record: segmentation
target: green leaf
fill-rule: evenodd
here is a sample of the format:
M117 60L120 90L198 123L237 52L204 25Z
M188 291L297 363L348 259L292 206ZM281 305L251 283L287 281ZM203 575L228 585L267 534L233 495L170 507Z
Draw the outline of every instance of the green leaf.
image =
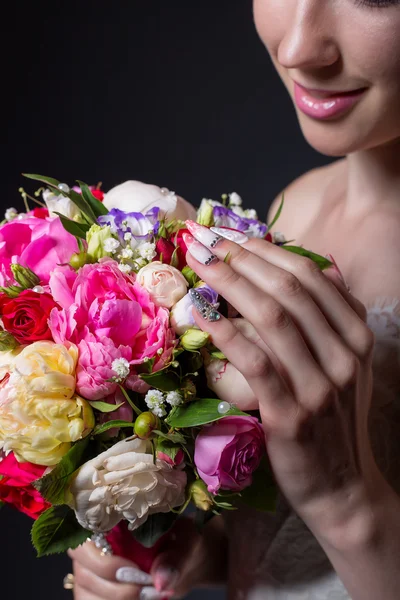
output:
M221 360L227 360L225 355L220 351L215 351L211 352L211 357L214 358Z
M82 223L78 223L66 217L57 211L53 211L60 219L63 226L66 231L71 234L78 238L80 238L86 241L86 232L91 228L87 225Z
M154 388L166 392L174 391L180 386L180 382L179 378L177 374L171 371L167 372L157 371L159 372L148 374L140 374L139 377Z
M283 192L281 202L277 212L274 217L271 223L267 225L269 231L277 221L279 219L281 212L283 208L284 202L284 194Z
M153 432L151 433L158 434L156 435L164 440L167 440L175 444L185 444L187 443L185 437L181 434L177 432L170 433L166 434L158 430L153 430Z
M52 504L57 505L63 504L67 502L66 496L69 485L74 473L85 461L85 454L90 438L86 438L74 444L68 452L54 468L50 473L39 479L33 482L34 487L38 490L45 499Z
M121 420L111 420L106 423L96 426L92 433L92 435L99 435L113 428L124 428L129 427L134 428L134 423Z
M179 515L170 511L169 513L157 513L149 516L145 523L131 533L135 539L145 547L148 548L152 547L159 539L161 537L171 529Z
M243 490L238 497L238 501L257 510L267 512L275 512L278 493L278 488L275 482L270 468L267 459L263 458L258 469L254 472L251 485Z
M121 407L125 403L121 403L117 405L104 402L100 401L93 401L88 403L93 407L91 408L93 408L103 413L110 413L116 410Z
M77 521L73 510L65 505L51 507L40 516L35 522L32 528L31 533L32 542L37 552L37 556L40 557L47 555L64 552L69 549L73 549L85 542L91 533L82 528Z
M243 412L232 406L230 410L224 414L218 413L218 406L222 400L210 398L205 398L192 401L187 404L176 407L171 412L169 416L165 420L168 425L175 428L182 428L198 426L216 421L227 416L237 415L246 416L250 416Z
M290 252L309 258L315 262L320 268L322 270L326 269L332 266L333 263L324 257L303 248L298 246L291 246L283 245L282 248Z
M196 273L188 266L185 266L182 270L182 274L190 285L190 287L194 287L196 283L200 281L200 279Z
M60 192L57 187L58 186L60 182L56 179L40 175L34 174L29 174L23 173L22 175L27 178L47 184L53 187L57 188L57 191Z
M87 218L90 224L97 223L97 219L96 215L92 209L91 205L87 202L83 196L74 190L71 189L68 193L64 192L60 192L64 195L70 198L70 199L79 209Z
M121 384L118 384L120 389L126 400L138 417L141 413L142 415L142 412L135 404L130 397L128 393L125 389Z
M82 192L82 195L84 199L91 208L96 217L102 216L103 215L107 215L109 212L102 202L99 201L92 193L88 185L81 181L77 180Z

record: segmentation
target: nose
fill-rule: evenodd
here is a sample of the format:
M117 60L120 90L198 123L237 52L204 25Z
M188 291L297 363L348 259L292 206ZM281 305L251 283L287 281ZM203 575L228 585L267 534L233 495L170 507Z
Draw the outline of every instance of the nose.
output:
M298 0L294 2L295 8L292 13L287 30L279 46L277 58L280 65L288 69L315 69L332 66L339 60L340 56L339 46L335 40L334 29L334 16L333 11L326 0Z

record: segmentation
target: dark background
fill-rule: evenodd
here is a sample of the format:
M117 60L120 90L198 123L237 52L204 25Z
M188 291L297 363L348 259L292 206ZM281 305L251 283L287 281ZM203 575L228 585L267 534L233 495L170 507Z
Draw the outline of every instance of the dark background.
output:
M9 206L24 208L17 189L22 186L31 193L36 189L33 183L23 178L21 172L41 173L72 184L77 178L92 184L102 181L104 190L130 178L168 187L198 206L203 196L218 199L222 193L236 191L242 196L246 207L257 208L261 219L265 217L270 202L292 180L305 171L330 160L314 152L303 140L291 101L273 68L267 53L257 36L253 23L251 0L85 0L55 1L40 0L8 3L9 18L2 18L2 168L1 213ZM1 596L10 600L38 597L44 600L71 598L71 593L62 590L62 579L71 562L64 556L36 559L30 543L30 519L6 507L0 513L0 558ZM192 595L190 599L220 597L204 591Z

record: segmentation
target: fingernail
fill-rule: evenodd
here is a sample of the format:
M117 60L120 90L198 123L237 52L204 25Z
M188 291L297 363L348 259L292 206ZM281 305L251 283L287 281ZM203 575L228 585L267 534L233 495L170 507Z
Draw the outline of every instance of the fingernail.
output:
M184 233L183 236L184 243L186 244L188 250L196 260L203 264L209 266L214 260L218 260L216 256L210 252L210 250L203 245L192 237L191 235Z
M170 567L161 567L156 570L154 577L154 584L155 588L159 591L170 590L174 588L178 580L179 576L179 572L176 568Z
M159 593L154 587L150 586L148 587L143 587L140 593L139 598L141 600L163 600L165 597L165 592Z
M214 248L223 238L215 233L213 233L210 229L195 222L187 219L186 223L187 227L193 236L200 242L206 246L210 248Z
M220 236L230 241L240 244L246 243L249 239L245 234L239 231L233 230L227 228L215 227L211 227L210 230Z
M136 568L130 567L122 567L117 570L116 575L116 580L120 582L131 583L141 585L152 585L153 581L152 577L148 574Z
M195 289L193 288L189 290L189 295L192 302L194 306L201 316L206 320L210 322L215 322L221 319L221 315L220 314L211 303L210 303Z
M334 258L331 254L327 254L325 257L333 263L332 269L336 272L340 279L343 284L350 293L351 290L345 279Z

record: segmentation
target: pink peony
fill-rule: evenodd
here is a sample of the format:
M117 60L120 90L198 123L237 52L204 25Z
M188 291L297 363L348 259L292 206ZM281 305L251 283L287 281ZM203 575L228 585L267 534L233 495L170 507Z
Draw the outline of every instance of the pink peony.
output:
M219 489L238 492L251 485L253 472L258 468L265 449L264 431L256 418L248 416L227 416L212 424L203 428L196 439L194 461L200 476L207 485L210 492L214 494L218 493Z
M105 380L115 375L111 368L112 362L118 358L125 358L133 365L143 363L145 358L156 359L152 370L158 370L164 366L170 358L176 342L174 333L169 325L169 313L167 309L155 306L146 290L139 285L134 276L130 276L121 272L116 261L109 258L102 258L99 263L84 265L77 273L69 267L58 267L52 274L50 280L50 288L54 298L62 308L53 310L50 315L49 324L54 340L61 344L67 341L75 343L80 351L77 373L77 389L85 398L96 399L115 392L115 384Z
M44 284L48 283L51 271L59 264L68 263L72 255L79 250L76 238L67 232L62 225L59 218L44 218L28 217L21 220L15 220L5 224L0 229L0 285L5 286L14 280L10 267L13 262L17 262L23 266L28 267L35 272Z

